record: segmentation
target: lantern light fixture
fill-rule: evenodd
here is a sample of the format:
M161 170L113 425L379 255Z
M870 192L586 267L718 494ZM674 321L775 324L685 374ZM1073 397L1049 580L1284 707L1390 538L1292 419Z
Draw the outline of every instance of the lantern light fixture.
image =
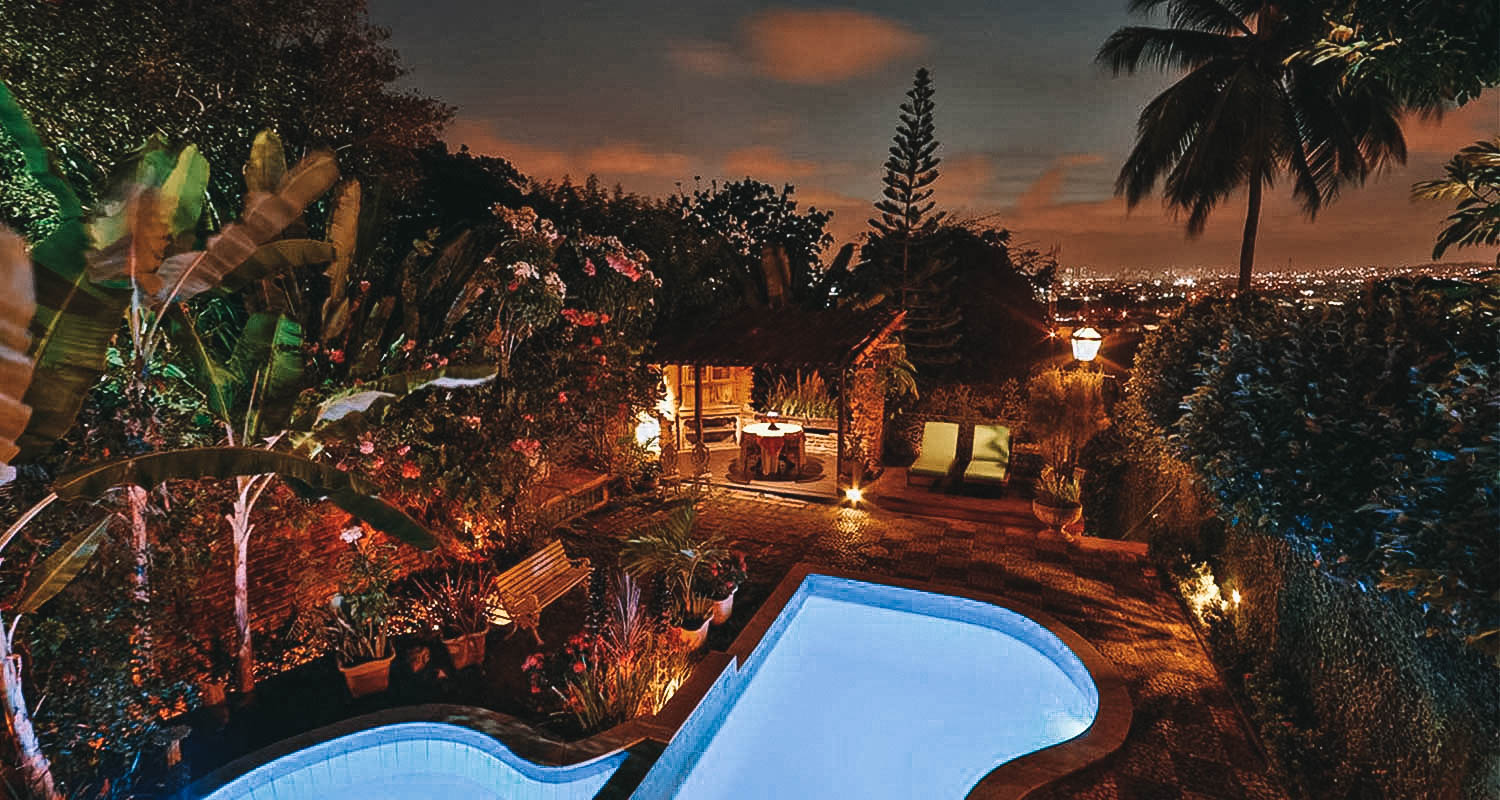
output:
M1092 362L1097 356L1100 350L1103 338L1101 333L1090 325L1074 331L1070 338L1072 353L1075 360L1082 362Z

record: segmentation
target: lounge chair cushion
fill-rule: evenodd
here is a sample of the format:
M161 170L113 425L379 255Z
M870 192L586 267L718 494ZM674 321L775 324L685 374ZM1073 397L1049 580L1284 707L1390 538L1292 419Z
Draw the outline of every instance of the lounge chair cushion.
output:
M975 431L972 457L964 472L964 481L1003 484L1008 478L1008 465L1010 453L1010 431L1006 426L994 425L976 425Z
M909 469L908 474L923 477L942 478L949 474L956 462L959 428L958 423L929 421L924 424L923 437L918 457Z

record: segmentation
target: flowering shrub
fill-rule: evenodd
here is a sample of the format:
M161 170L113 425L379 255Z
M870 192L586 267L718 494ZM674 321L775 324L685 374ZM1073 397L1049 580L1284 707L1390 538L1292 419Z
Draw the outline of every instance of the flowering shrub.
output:
M740 551L733 551L725 557L711 561L706 564L697 582L703 596L716 601L725 599L739 587L747 578L745 557Z

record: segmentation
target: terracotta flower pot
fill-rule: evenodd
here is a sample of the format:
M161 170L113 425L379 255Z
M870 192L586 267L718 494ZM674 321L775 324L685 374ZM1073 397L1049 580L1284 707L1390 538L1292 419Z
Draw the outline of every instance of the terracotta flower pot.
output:
M1046 503L1039 499L1033 499L1032 506L1035 515L1050 531L1054 531L1067 538L1073 538L1065 531L1066 527L1078 521L1082 515L1082 506L1077 504L1069 505L1053 505Z
M483 663L485 657L486 647L487 629L463 635L450 639L442 639L443 643L448 652L456 670L461 670L474 665Z
M712 625L721 625L728 621L731 617L735 595L737 592L737 587L729 593L729 595L721 599L712 601L710 621Z
M383 658L350 666L338 665L352 696L356 698L385 691L389 687L390 667L394 657L394 653Z
M706 642L710 622L710 618L705 618L696 629L690 629L674 626L673 630L677 637L678 643L689 652L694 652L702 648Z

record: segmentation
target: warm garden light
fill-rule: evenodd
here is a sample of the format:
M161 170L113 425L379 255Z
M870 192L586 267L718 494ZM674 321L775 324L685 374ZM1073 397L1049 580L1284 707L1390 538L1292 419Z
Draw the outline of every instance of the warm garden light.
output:
M1098 356L1102 343L1102 334L1092 327L1084 327L1074 331L1070 338L1070 342L1074 359L1081 362L1091 362Z
M850 487L845 490L845 497L850 503L857 504L862 501L863 495L863 491L857 487Z
M638 416L634 434L636 442L650 452L655 453L660 453L661 422L653 413L641 412Z

